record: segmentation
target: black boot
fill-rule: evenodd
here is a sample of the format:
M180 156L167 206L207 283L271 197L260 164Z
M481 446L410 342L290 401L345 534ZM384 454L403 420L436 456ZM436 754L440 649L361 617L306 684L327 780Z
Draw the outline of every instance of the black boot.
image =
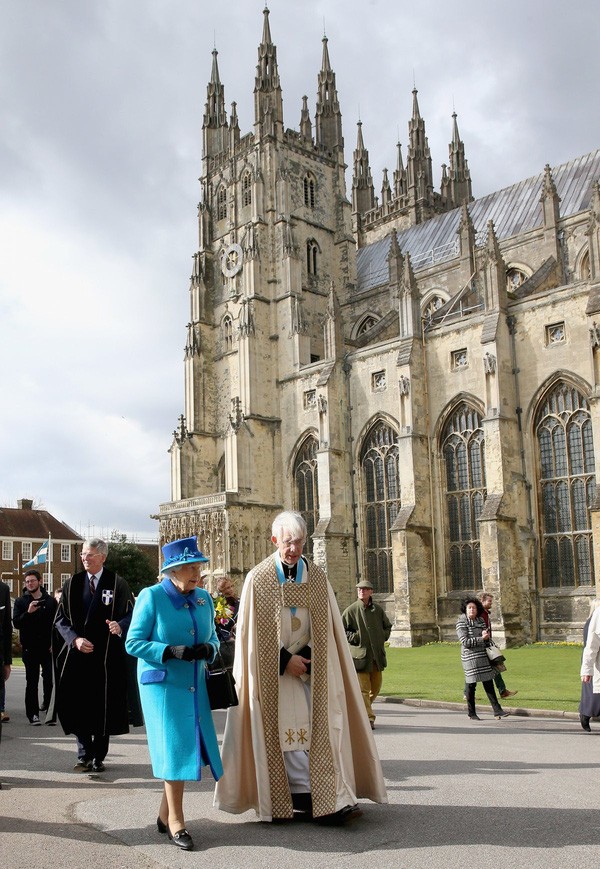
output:
M582 714L580 714L580 722L583 729L587 732L591 732L590 721L590 717Z

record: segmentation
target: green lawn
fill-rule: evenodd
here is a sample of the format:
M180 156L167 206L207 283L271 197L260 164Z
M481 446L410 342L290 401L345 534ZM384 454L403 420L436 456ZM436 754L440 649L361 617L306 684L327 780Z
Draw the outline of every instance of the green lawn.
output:
M506 650L507 671L503 675L508 688L518 691L518 696L501 701L508 708L535 708L577 712L581 685L579 674L582 650L580 645L535 644ZM441 643L412 648L391 648L387 649L388 667L384 673L382 694L410 698L462 702L464 679L460 658L460 644ZM477 691L477 702L488 702L480 685Z

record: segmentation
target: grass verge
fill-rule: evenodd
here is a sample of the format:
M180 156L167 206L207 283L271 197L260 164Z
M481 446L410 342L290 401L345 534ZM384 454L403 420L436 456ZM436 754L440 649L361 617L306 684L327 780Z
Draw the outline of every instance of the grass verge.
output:
M581 683L579 674L582 650L581 645L545 644L540 643L506 650L507 671L503 674L507 687L518 692L518 696L501 701L508 708L531 708L578 712ZM458 643L441 643L412 648L387 648L388 665L383 678L382 695L453 702L462 702L464 679L460 658L460 647ZM480 685L477 691L477 702L488 702Z

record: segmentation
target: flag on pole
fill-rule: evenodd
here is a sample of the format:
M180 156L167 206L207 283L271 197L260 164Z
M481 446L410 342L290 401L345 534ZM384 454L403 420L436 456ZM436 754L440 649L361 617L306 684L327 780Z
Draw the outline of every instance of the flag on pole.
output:
M27 562L23 564L23 568L31 567L39 564L43 564L47 562L48 558L49 540L42 544L32 559Z

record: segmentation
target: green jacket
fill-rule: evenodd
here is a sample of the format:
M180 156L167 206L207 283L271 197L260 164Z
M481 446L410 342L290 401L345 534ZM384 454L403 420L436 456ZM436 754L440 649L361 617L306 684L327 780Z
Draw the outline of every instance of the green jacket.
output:
M387 664L385 649L385 643L389 637L392 626L383 609L371 600L369 606L365 607L361 600L357 600L343 611L342 618L348 641L352 646L366 648L366 663L363 671L372 671L374 665L380 671L384 670Z

